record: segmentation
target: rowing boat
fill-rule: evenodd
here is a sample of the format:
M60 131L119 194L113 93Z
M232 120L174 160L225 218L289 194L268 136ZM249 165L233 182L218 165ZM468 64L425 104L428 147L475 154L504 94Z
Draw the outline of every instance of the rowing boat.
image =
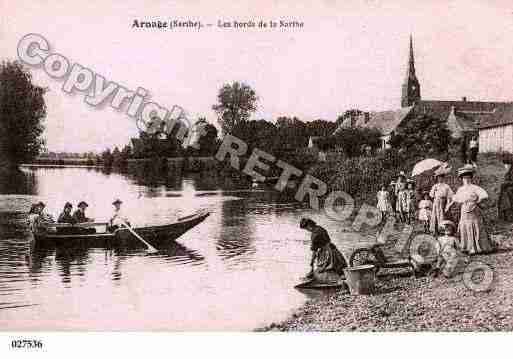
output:
M34 234L34 239L37 245L82 244L93 246L118 245L140 245L140 241L126 228L121 228L111 232L107 231L107 223L83 223L76 225L60 224L56 224L52 226L50 231ZM169 224L132 228L136 233L147 241L153 244L161 244L166 242L173 241L205 220L211 213L205 210L201 210L191 215L179 218L174 222ZM64 233L63 229L72 230L78 228L99 228L100 226L105 230L94 233L85 233L71 234Z

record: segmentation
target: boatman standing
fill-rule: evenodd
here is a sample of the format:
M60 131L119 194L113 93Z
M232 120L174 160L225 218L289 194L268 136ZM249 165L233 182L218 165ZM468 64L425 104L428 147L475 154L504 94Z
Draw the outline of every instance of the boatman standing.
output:
M126 224L130 227L130 224L127 218L121 208L122 202L120 199L116 199L112 204L115 208L114 209L114 213L110 221L109 231L112 232Z

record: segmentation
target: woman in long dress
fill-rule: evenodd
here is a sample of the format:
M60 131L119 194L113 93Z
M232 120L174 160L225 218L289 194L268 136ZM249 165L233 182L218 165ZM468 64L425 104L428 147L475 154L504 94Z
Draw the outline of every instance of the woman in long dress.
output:
M431 198L433 198L433 204L431 212L430 225L430 232L434 234L435 236L438 235L441 224L445 219L445 208L447 204L452 198L454 194L452 190L449 185L444 182L445 175L451 171L450 167L443 167L435 171L435 176L438 182L434 184L429 193Z
M300 222L300 228L305 230L311 233L311 242L312 258L310 263L311 271L307 276L308 277L324 283L335 282L344 277L343 269L347 267L347 262L342 254L331 241L327 231L322 227L318 225L312 220L308 218L303 218Z
M447 203L447 211L454 202L461 204L461 212L458 230L460 237L460 247L462 251L470 254L487 253L494 249L491 241L483 222L483 217L479 205L482 201L488 198L487 192L482 188L472 183L473 175L475 171L473 165L466 165L458 170L458 175L462 180L463 184L458 189L451 202Z

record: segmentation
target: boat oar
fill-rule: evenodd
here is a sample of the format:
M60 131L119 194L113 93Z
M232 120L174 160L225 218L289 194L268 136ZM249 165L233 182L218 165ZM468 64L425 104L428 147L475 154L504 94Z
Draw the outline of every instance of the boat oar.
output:
M132 235L133 233L133 235L147 246L147 251L150 253L154 253L158 252L158 250L152 246L140 236L125 222L122 223L122 224L125 228L129 230Z

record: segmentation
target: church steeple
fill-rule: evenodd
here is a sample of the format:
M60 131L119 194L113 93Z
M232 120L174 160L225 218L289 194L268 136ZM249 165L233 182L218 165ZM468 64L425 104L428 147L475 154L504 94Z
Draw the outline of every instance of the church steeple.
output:
M420 90L420 85L415 73L415 68L413 46L413 42L411 34L410 39L409 58L405 80L402 86L401 106L406 107L410 106L421 99Z

